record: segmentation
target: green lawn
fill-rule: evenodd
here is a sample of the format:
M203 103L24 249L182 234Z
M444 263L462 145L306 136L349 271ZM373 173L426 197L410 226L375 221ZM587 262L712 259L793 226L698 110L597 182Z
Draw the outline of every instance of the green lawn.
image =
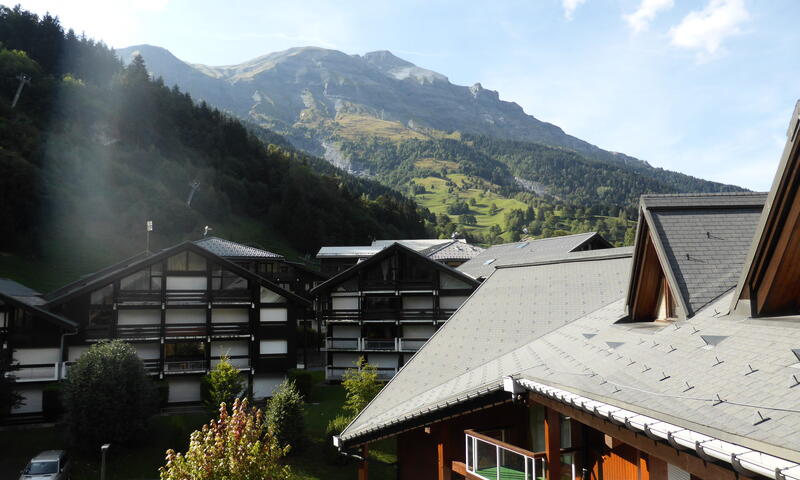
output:
M165 452L169 447L179 451L185 451L190 433L208 421L208 415L201 413L154 417L146 439L134 448L114 445L108 454L107 480L141 480L158 478L158 467L163 465ZM326 385L320 382L315 385L313 403L307 406L306 417L310 440L309 445L302 451L290 456L289 462L298 478L303 480L356 479L356 463L343 464L329 464L324 453L331 439L323 438L328 421L337 414L344 400L344 391L340 385ZM50 427L43 428L31 427L21 430L0 432L0 479L14 479L30 458L40 451L50 449L71 449L62 429ZM395 468L393 464L396 460L394 441L384 441L372 445L371 454L376 458L370 462L370 479L395 479ZM99 478L99 453L90 455L77 454L72 480L94 480Z

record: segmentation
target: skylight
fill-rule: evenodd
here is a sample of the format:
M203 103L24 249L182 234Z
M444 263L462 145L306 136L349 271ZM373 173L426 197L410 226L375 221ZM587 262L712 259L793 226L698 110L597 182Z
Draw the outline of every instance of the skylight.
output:
M487 260L482 264L485 265L489 265L495 261L496 259L494 258L492 258Z
M517 249L523 248L529 245L529 242L523 242L516 246Z

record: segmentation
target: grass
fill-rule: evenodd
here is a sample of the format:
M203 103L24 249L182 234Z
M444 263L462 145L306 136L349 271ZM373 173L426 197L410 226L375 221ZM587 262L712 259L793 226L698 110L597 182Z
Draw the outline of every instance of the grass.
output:
M164 464L165 452L169 447L181 452L186 450L190 433L209 421L209 416L203 413L153 417L146 437L136 448L114 445L108 453L107 480L142 480L158 478L158 467ZM315 384L312 401L306 408L306 420L310 441L305 449L290 456L289 462L298 479L305 480L351 480L356 477L357 465L353 463L339 464L329 464L325 452L332 439L325 438L325 431L329 420L338 414L344 399L344 389L339 385L326 385L321 381L323 372L315 372ZM62 428L58 427L29 427L24 429L0 432L0 478L16 478L29 459L42 450L55 449L72 450ZM391 440L371 444L370 478L377 479L395 478L395 442ZM95 454L76 454L72 480L92 480L99 477L99 451Z
M379 137L394 141L400 141L414 139L426 140L430 138L429 136L410 129L401 123L396 121L391 121L379 119L371 116L351 113L337 114L336 121L336 133L341 136L348 139L355 140L361 139L365 136L370 137Z
M476 205L470 205L471 214L475 216L478 225L472 226L459 224L459 230L464 231L471 231L486 234L492 225L497 225L504 229L506 223L505 216L512 209L526 210L528 206L521 201L503 196L492 192L498 187L483 180L457 173L447 174L448 179L457 186L449 193L447 180L437 177L415 178L413 182L426 188L426 193L417 194L413 197L420 205L427 208L435 214L447 214L447 205L454 203L458 199L469 203L474 199ZM458 215L449 215L454 222L458 224ZM467 188L472 184L478 184L481 188ZM491 212L492 203L497 207L497 211Z

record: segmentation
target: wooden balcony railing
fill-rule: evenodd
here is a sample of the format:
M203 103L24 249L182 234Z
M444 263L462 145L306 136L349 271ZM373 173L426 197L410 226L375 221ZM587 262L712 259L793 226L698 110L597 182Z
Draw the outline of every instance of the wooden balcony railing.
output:
M164 337L203 337L207 335L207 325L204 323L186 323L184 324L166 324L164 327Z
M326 348L329 350L352 350L356 351L360 350L360 338L350 338L334 337L330 337L326 339Z
M248 303L252 301L252 296L249 290L245 289L238 289L234 290L217 290L211 291L211 301L217 303Z
M117 295L117 303L123 304L127 303L136 304L157 304L161 302L161 291L120 291Z
M374 311L363 311L356 309L344 309L342 310L323 310L320 314L321 319L328 322L383 322L387 321L414 322L421 322L444 321L450 318L456 309L405 309Z
M418 350L427 342L428 338L414 338L404 337L399 339L399 351L404 352L415 352Z
M166 302L169 304L199 304L208 303L208 296L205 290L166 290Z
M168 374L173 373L205 372L207 369L207 364L205 360L188 360L184 361L164 361L164 372Z
M355 367L350 367L332 366L326 366L326 380L341 380L347 370L355 369ZM377 373L379 380L390 380L397 372L397 368L389 367L377 367Z
M58 363L46 363L44 364L29 364L19 365L17 369L6 373L6 377L14 379L15 382L31 382L38 381L57 380L58 374Z
M161 324L148 324L146 325L118 325L116 328L116 338L133 339L138 339L161 338Z
M221 337L240 336L249 335L250 331L249 323L211 323L211 337Z
M397 351L398 343L398 338L361 338L361 349L365 351Z
M231 365L235 368L241 370L248 370L250 367L250 355L233 355L227 357ZM213 368L219 363L222 357L218 356L211 357L210 367Z

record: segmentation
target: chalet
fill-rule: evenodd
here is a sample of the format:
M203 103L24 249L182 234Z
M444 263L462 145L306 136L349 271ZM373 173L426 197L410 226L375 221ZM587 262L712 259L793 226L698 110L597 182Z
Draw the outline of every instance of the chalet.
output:
M800 479L800 306L797 301L800 186L800 102L792 117L788 141L770 194L746 193L643 196L635 246L631 249L608 249L569 253L532 263L497 267L444 327L440 328L334 442L342 451L361 453L360 478L368 477L368 444L381 438L396 437L400 479L608 479L621 480Z
M282 288L302 296L307 296L311 289L329 277L316 270L301 263L287 260L284 256L255 247L212 236L208 236L194 242L199 246L248 270L278 285Z
M327 355L326 380L340 380L346 369L352 368L361 355L376 366L381 377L390 378L462 304L478 285L476 280L399 243L395 243L312 289L317 316L327 329L326 347Z
M551 256L574 252L609 248L613 246L596 232L578 234L538 239L525 239L521 241L491 246L457 267L461 271L475 278L483 279L489 276L497 266L517 265L527 263Z
M394 244L399 243L410 249L421 253L436 261L452 267L456 267L481 253L485 249L468 243L462 239L412 239L408 240L374 240L370 246L322 246L316 257L320 261L322 270L325 274L334 275L339 273L382 250Z
M68 374L70 365L95 342L108 339L123 339L133 344L150 374L169 382L169 403L197 402L200 398L200 378L224 356L229 356L233 364L247 376L249 388L256 399L270 396L273 389L296 364L296 321L308 308L311 302L192 242L185 242L156 253L141 254L90 275L47 295L42 295L9 281L0 282L3 347L10 349L21 368L13 373L26 399L25 404L14 413L36 413L41 410L42 388L48 383L62 379Z

